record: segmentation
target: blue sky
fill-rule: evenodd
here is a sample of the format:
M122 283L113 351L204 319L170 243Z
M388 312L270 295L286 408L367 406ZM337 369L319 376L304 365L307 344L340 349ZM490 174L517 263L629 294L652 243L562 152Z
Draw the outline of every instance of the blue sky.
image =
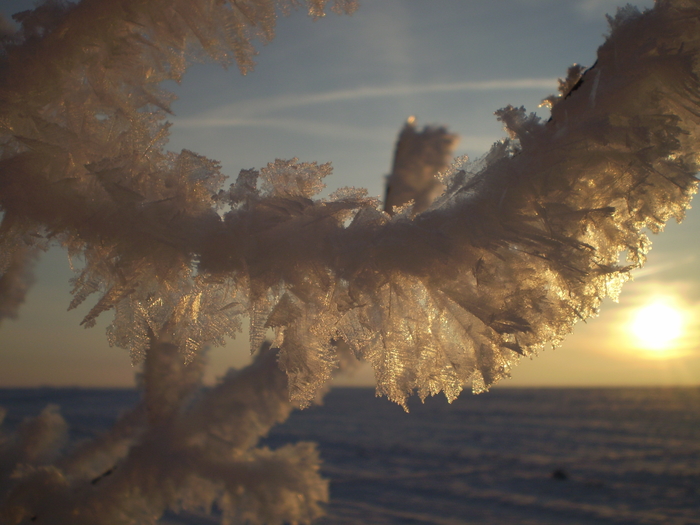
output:
M509 103L548 116L537 106L542 99L556 91L557 81L572 63L592 64L607 27L604 15L625 2L613 0L360 0L360 9L350 17L333 15L314 21L298 11L280 19L275 41L260 47L255 70L243 77L234 66L226 70L214 65L193 65L181 84L166 86L176 93L170 149L186 148L221 161L225 173L234 178L240 169L259 168L279 157L333 163L334 175L328 179L327 193L341 186L365 187L376 196L383 194L384 177L390 169L395 138L405 119L414 114L420 124L444 124L462 137L457 154L477 158L504 134L492 113ZM605 303L601 317L579 326L561 348L515 367L509 385L700 384L700 350L694 345L700 286L695 269L700 250L696 239L700 224L700 215L691 211L682 226L670 225L667 232L655 238L648 264L623 291L619 305ZM70 271L64 253L54 249L41 260L35 285L18 320L0 326L0 385L133 385L133 371L127 351L108 347L104 333L109 314L93 330L79 327L82 311L67 312ZM686 329L675 354L651 354L631 345L628 326L633 310L656 296L670 297L684 313ZM210 382L232 364L239 366L247 360L247 337L244 333L235 342L211 352ZM0 7L6 14L32 6L32 2L2 1ZM352 381L371 384L371 373L366 371ZM652 6L649 0L635 5Z

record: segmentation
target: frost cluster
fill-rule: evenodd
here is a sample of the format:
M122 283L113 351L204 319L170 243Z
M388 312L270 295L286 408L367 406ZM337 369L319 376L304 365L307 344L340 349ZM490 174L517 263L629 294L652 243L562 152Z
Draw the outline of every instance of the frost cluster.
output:
M59 454L67 436L67 426L56 406L49 406L38 416L23 423L14 436L0 438L0 493L4 496L0 513L0 522L9 524L34 522L67 525L86 525L155 524L167 508L176 512L220 509L223 523L306 523L323 513L319 503L328 500L328 483L320 477L318 454L313 443L300 443L275 450L254 447L272 426L285 420L294 407L288 398L286 377L277 365L275 353L264 346L252 365L239 372L231 372L212 390L200 392L203 360L185 364L174 345L153 342L147 355L142 379L144 395L140 404L120 418L110 432L64 455Z
M610 20L611 33L592 68L572 67L557 96L546 98L553 116L545 122L521 108L507 107L496 113L510 135L475 163L444 170L445 155L456 139L443 129L426 129L423 154L399 154L389 187L409 190L385 211L362 191L344 188L327 199L315 199L331 166L280 159L259 170L244 170L226 191L218 163L191 152L165 153L169 95L158 86L165 79L179 79L192 60L236 61L244 73L252 67L252 39L269 40L273 35L276 11L306 5L311 16L322 16L326 0L85 0L77 5L51 1L15 17L23 26L18 33L3 32L0 77L0 317L15 315L30 280L28 268L46 243L60 243L79 264L71 307L97 296L83 323L90 327L103 312L114 310L109 342L130 349L135 361L144 361L143 402L103 438L56 460L65 425L52 407L0 444L2 522L15 524L34 519L54 523L154 523L165 509L219 506L226 520L273 523L311 521L327 496L313 447L305 445L274 451L254 448L259 437L297 405L308 406L340 364L344 347L374 367L378 393L402 404L413 391L423 398L442 392L452 401L467 386L479 393L504 376L518 359L560 342L577 320L596 315L603 297L616 296L631 270L642 265L650 244L643 230L659 231L670 217L680 220L698 184L700 3L688 0L661 0L647 13L626 7ZM258 349L268 328L274 330L276 354L263 351L251 368L225 380L211 393L196 394L201 378L201 349L237 332L249 317L252 350ZM413 183L430 171L442 171L441 180L418 186ZM349 0L336 0L335 9L350 13L356 6ZM420 133L408 126L401 137L420 144ZM438 184L445 190L431 205L427 201Z

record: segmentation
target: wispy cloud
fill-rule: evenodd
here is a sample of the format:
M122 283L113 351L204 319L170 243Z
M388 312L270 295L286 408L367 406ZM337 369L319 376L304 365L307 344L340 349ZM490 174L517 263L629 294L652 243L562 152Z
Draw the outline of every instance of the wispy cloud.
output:
M394 128L387 127L381 128L374 127L370 128L343 124L336 124L305 119L289 118L257 117L236 117L219 114L215 115L181 119L175 119L176 125L181 128L231 128L240 127L273 129L296 132L301 132L312 135L354 140L367 140L372 141L392 139L396 132Z
M313 136L356 141L383 142L390 144L395 140L396 132L395 127L363 127L344 124L340 125L303 119L285 118L238 118L213 117L192 122L187 126L192 129L208 127L213 128L233 128L238 127L263 128L302 133ZM461 147L471 151L487 151L494 143L503 137L492 135L462 135L460 142ZM178 121L178 126L182 125Z
M584 19L591 20L598 20L606 14L614 15L619 7L625 6L628 2L624 0L582 0L575 5L575 10L578 14L583 15ZM652 7L654 1L650 0L642 0L634 3L638 8Z
M675 257L671 260L667 260L664 262L656 262L652 264L648 264L642 268L634 270L633 277L637 280L672 271L676 271L681 266L695 265L698 259L693 255L689 255L684 257Z
M177 125L185 127L208 127L213 126L226 127L254 125L260 126L282 121L274 119L266 124L259 121L261 116L277 111L307 106L315 106L332 103L421 94L460 92L476 92L537 89L555 91L557 84L557 78L520 78L483 81L469 81L425 84L397 84L381 86L363 86L347 89L295 95L290 94L273 97L239 101L215 108L191 117L176 118ZM257 122L252 121L254 116Z

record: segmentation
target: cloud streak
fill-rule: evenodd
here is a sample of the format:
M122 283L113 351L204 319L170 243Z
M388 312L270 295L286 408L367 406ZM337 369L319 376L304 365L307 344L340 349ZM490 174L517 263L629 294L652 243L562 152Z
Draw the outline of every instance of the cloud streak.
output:
M622 0L583 0L574 6L575 11L586 20L597 20L607 14L614 15L618 8L625 6L626 2ZM638 8L652 7L654 3L647 0L643 0L634 3Z
M248 125L253 125L249 119L282 110L340 102L348 102L380 98L422 94L451 93L455 92L514 91L535 89L540 90L556 90L557 78L521 78L483 81L470 81L422 84L395 84L383 86L363 86L347 89L296 95L286 95L235 102L204 112L194 116L174 119L179 127L208 127L212 126L225 127Z
M388 127L376 128L366 128L347 124L339 125L306 119L288 118L253 117L238 117L219 114L210 116L196 117L192 119L174 120L178 127L189 128L238 128L242 127L274 129L284 131L303 132L310 135L327 136L340 139L377 141L378 140L388 140L393 141L396 132L394 128Z
M258 128L301 133L314 136L348 140L373 142L382 141L392 144L395 139L396 131L394 127L365 127L346 124L337 124L315 121L307 119L285 118L255 118L249 117L245 118L231 117L224 115L218 115L209 117L199 118L188 125L183 125L178 119L177 126L193 129L210 128ZM461 144L473 149L486 151L495 142L502 137L494 135L482 135L466 134L461 136Z

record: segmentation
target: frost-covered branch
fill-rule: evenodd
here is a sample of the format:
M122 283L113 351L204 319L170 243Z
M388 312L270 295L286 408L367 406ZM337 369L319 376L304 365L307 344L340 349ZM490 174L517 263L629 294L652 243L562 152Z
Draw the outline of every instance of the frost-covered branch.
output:
M576 321L595 315L603 297L617 295L630 270L642 264L649 245L644 228L658 231L671 216L680 219L696 187L698 139L697 97L698 9L696 5L662 2L644 15L630 7L611 19L612 34L600 50L597 64L583 74L575 67L552 102L552 117L547 123L512 106L497 113L512 137L495 145L481 161L445 177L446 191L431 208L412 219L409 212L390 217L367 203L345 227L344 200L311 201L308 189L314 185L310 167L271 165L277 179L297 178L297 184L286 183L273 193L248 191L244 201L230 200L234 209L225 215L216 249L201 255L200 268L221 276L248 272L257 317L277 329L282 356L296 366L290 377L294 394L304 398L320 383L318 371L333 365L328 339L344 338L359 357L373 363L379 392L400 403L415 389L422 397L442 391L452 399L470 382L477 393L507 374L512 363L564 338ZM235 187L253 187L254 174L246 173ZM618 264L620 254L627 255L627 263ZM269 182L269 172L259 174Z
M452 399L469 382L479 392L507 373L512 362L562 338L576 321L594 315L603 297L616 294L629 269L641 264L648 246L644 228L658 230L671 215L680 218L695 187L697 139L696 4L664 1L645 14L628 7L611 20L612 35L600 49L597 64L584 73L574 68L559 97L550 98L552 118L545 123L521 109L507 108L498 113L512 137L496 145L481 162L444 178L447 190L432 208L413 218L402 213L390 218L359 190L342 190L325 200L314 200L330 167L277 160L259 172L244 171L229 192L219 192L217 201L232 208L221 219L210 200L221 181L217 164L187 151L175 156L161 151L167 134L156 106L167 107L155 82L181 74L184 58L191 50L220 58L217 45L238 48L226 22L220 29L207 10L179 5L86 3L84 9L106 9L117 20L105 34L85 29L83 7L70 8L60 23L38 30L25 20L25 45L8 47L8 79L3 106L7 124L0 201L11 231L46 231L85 259L86 266L75 282L74 306L96 291L102 295L84 321L89 326L102 311L116 309L110 341L131 348L135 359L143 358L149 334L172 328L174 343L189 360L204 346L238 330L241 316L250 316L252 344L257 345L265 327L274 327L293 397L303 403L324 383L337 363L331 340L341 338L375 367L379 391L400 403L415 389L423 396L443 391ZM17 60L28 49L46 58L69 57L33 74L33 61L21 69ZM261 2L259 27L269 36L268 2ZM618 266L619 253L628 253L629 265ZM238 2L226 16L241 18ZM182 9L197 10L197 16L184 16Z
M312 443L300 443L275 450L254 447L272 426L285 420L294 407L288 398L286 377L277 365L275 353L267 346L261 350L253 364L241 372L231 372L215 388L193 397L193 389L200 386L201 362L185 365L174 345L153 341L145 367L146 394L141 404L124 416L109 433L51 464L65 441L66 425L55 407L49 407L36 418L21 425L17 436L0 449L0 485L7 493L0 512L1 523L20 523L29 520L58 524L86 525L155 524L166 510L209 510L215 505L221 511L223 523L307 523L322 513L319 503L328 500L327 481L320 478L318 453Z

